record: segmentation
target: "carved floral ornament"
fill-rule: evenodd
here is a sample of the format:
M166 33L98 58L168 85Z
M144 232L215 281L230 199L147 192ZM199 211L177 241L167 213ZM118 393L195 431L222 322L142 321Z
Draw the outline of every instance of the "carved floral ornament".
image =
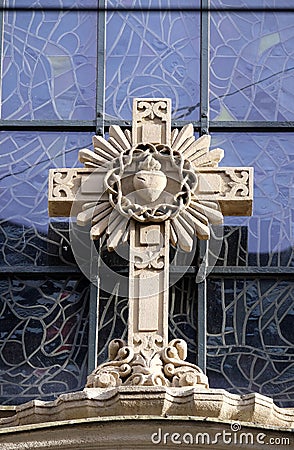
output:
M87 387L92 388L107 388L123 385L166 386L174 387L193 386L197 385L198 387L207 388L208 384L207 376L203 373L201 369L185 360L187 356L187 346L186 342L180 339L173 339L166 348L157 347L155 343L145 342L145 348L136 353L132 347L127 345L123 340L117 339L110 342L109 347L109 360L105 363L100 365L87 379Z
M133 143L132 136L129 130L124 131L118 126L110 126L108 141L98 135L93 137L94 151L83 149L79 151L79 160L88 168L100 170L105 167L104 187L109 197L105 200L101 198L97 203L86 203L77 217L77 225L83 225L92 220L91 235L92 239L96 239L104 233L108 235L107 244L109 250L114 250L120 242L125 243L129 237L129 220L133 219L142 223L147 222L161 222L170 219L170 229L171 243L178 246L185 251L191 251L193 244L193 236L197 235L200 239L209 239L210 235L209 224L220 224L224 219L217 202L198 200L196 192L198 182L197 167L217 167L219 162L223 157L224 152L220 149L209 151L210 136L206 135L195 140L193 126L189 124L180 129L174 129L171 135L171 146L159 143ZM156 111L151 111L148 103L149 110L154 115Z

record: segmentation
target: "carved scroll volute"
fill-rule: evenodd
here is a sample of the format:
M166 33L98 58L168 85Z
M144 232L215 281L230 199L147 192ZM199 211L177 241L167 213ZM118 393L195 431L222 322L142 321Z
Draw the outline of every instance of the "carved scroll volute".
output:
M133 134L133 144L134 146L141 143L145 144L149 143L154 144L161 144L170 145L171 141L171 100L166 98L158 99L151 99L147 98L145 99L134 99L133 108L133 120L132 124Z

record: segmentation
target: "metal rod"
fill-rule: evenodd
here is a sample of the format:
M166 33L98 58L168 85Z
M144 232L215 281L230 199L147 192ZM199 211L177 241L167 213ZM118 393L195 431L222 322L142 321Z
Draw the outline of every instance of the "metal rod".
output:
M96 134L103 136L104 134L105 103L105 72L106 64L105 60L106 52L106 0L99 0L98 3L99 8L98 13L98 20L97 43L97 68L96 91Z
M202 11L201 14L201 24L200 43L201 47L200 60L200 118L199 118L201 127L200 132L200 136L204 135L209 133L209 59L210 37L210 29L209 22L210 24L209 14L206 10L209 8L210 0L201 0Z
M88 375L97 367L98 363L98 334L99 312L99 297L100 291L99 264L99 259L96 247L94 241L91 241L91 258L90 279L91 283L90 288L89 320L88 352Z
M200 122L200 136L204 135L209 133L209 58L210 36L210 19L208 10L210 5L210 0L201 0L201 18L200 43L201 47L200 60ZM206 309L207 301L207 290L206 273L197 284L197 307L198 311L197 318L197 365L206 373L206 335L207 329L206 325L207 317ZM198 241L199 247L199 256L197 273L200 271L201 265L206 267L207 263L207 241Z
M3 50L4 44L3 46L4 38L4 12L2 8L3 6L4 0L0 0L1 9L0 14L0 117L2 116L2 112L1 108L3 95L2 91L3 67Z
M197 284L197 315L198 319L197 334L198 345L197 360L197 365L202 369L205 374L206 370L206 356L207 346L206 342L207 328L207 284L206 273L207 261L208 245L207 241L203 240L198 240L199 250L199 257L198 270L196 278L199 282ZM198 273L201 269L201 274Z
M85 132L95 132L96 126L96 121L62 120L0 120L0 131L31 131L72 132L76 131ZM265 132L269 133L274 132L294 132L294 121L234 121L209 121L209 128L210 132L228 132L232 133L243 132ZM182 127L189 123L193 124L194 128L200 132L204 121L178 120L172 120L171 125L173 128ZM126 120L104 119L104 131L107 131L111 125L118 125L124 128L131 128L131 122Z
M88 371L89 375L98 365L98 343L99 335L98 331L99 315L99 301L100 289L99 260L95 244L92 240L91 242L91 281L90 294L89 317L89 340L88 363ZM97 48L97 69L96 92L96 119L95 128L96 134L103 136L104 134L105 97L105 62L106 18L105 5L106 7L106 0L99 0L98 3L99 8L98 13Z
M99 296L99 290L97 285L91 282L90 289L89 317L89 325L88 348L88 374L92 373L95 368L97 367L98 363L98 326L99 304L98 298Z
M275 267L265 266L240 266L242 267L234 266L215 266L209 274L209 277L232 277L253 278L257 277L261 278L266 277L284 277L293 278L294 274L294 267L287 267L279 266Z
M294 122L292 121L285 122L277 121L215 121L210 121L210 132L228 132L232 133L237 132L265 132L269 133L274 132L294 132Z
M95 121L64 120L7 120L3 119L5 120L0 120L0 130L3 131L49 131L53 132L66 131L95 131Z
M208 266L207 268L208 278L225 277L235 277L248 278L257 277L261 278L266 277L289 277L293 278L294 274L294 267L282 266L218 266L212 267ZM4 278L8 276L24 276L37 277L39 278L48 275L61 278L67 276L77 276L82 275L82 273L78 266L34 266L30 265L26 266L13 266L4 266L0 267L0 278ZM170 276L181 274L183 275L193 276L197 273L198 267L196 266L174 266L170 268ZM124 266L111 266L116 273L124 274L128 274L128 267ZM102 267L100 270L101 275L106 276L108 272L104 273Z
M103 12L107 11L112 12L202 12L200 11L209 12L222 12L226 13L230 12L247 13L255 12L266 13L285 13L294 12L294 7L285 6L279 7L260 7L256 6L240 7L241 6L223 7L187 7L183 6L179 7L136 7L110 6L101 8L98 6L83 6L85 7L77 6L62 6L58 7L50 6L3 6L0 8L4 11L23 12L45 11L60 12L97 12L98 9Z
M81 270L76 266L37 266L29 265L27 266L4 266L0 267L0 278L4 278L8 276L26 276L27 278L44 277L47 275L59 278L63 278L69 276L81 276Z

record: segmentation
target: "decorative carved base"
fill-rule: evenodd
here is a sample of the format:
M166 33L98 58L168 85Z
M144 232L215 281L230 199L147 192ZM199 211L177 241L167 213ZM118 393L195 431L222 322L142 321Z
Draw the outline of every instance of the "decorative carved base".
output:
M110 342L109 347L109 360L97 367L87 379L87 388L106 388L124 385L164 386L181 387L188 386L208 388L208 378L198 366L185 361L187 354L187 345L185 341L180 339L175 339L170 342L168 346L161 349L143 348L136 352L131 346L127 346L124 341L118 339Z

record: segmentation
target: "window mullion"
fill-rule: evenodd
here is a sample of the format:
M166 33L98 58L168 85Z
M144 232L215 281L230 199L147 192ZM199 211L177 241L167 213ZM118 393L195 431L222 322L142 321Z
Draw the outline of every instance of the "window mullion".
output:
M201 0L201 25L200 58L200 135L204 135L209 133L209 40L210 36L209 23L209 14L208 9L210 4L210 0ZM206 333L207 311L207 287L205 277L197 286L198 300L197 341L197 363L205 373L206 367ZM206 258L207 246L205 241L199 241L198 246L199 244L200 257Z
M98 0L98 22L97 45L97 69L96 92L96 134L103 136L104 134L105 106L105 75L106 65L105 61L106 45L106 0Z
M201 16L201 20L200 61L200 124L201 126L200 131L200 135L209 134L209 63L210 31L210 21L209 14L208 10L210 5L210 0L201 0L201 5L202 9Z

